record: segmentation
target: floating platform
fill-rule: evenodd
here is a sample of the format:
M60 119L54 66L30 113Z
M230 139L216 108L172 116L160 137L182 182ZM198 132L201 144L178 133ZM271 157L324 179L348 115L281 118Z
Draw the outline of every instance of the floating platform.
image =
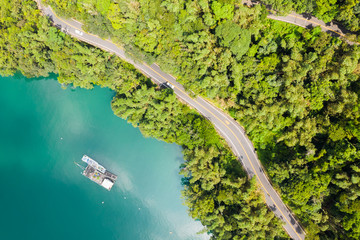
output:
M117 177L118 176L106 170L106 168L101 165L97 162L86 155L83 155L82 160L84 162L88 164L87 166L82 173L85 176L94 182L100 185L110 191L112 187L116 181Z

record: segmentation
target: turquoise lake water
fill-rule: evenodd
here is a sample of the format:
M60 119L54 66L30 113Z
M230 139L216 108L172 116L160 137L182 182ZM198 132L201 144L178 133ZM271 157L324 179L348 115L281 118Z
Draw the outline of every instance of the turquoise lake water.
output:
M0 78L0 184L1 188L0 199L0 239L19 240L29 239L44 240L105 240L109 239L130 240L178 240L209 239L205 236L196 234L203 228L200 224L189 217L180 197L182 188L179 166L183 161L180 147L142 136L139 130L113 114L110 105L113 94L110 90L98 88L90 90L68 88L64 91L55 80L55 76L39 79L29 80L20 75L13 77ZM74 161L81 162L82 154L87 154L118 175L118 180L110 192L81 175L81 169L75 165Z

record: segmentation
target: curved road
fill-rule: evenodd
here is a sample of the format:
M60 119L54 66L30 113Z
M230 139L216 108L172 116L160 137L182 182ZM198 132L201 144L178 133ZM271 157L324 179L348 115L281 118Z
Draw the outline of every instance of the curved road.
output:
M308 14L300 14L293 12L285 16L277 15L275 10L271 9L271 5L267 5L266 7L269 13L268 18L288 23L299 26L305 28L313 28L318 26L323 30L321 31L327 32L332 35L343 37L346 42L350 44L360 44L360 43L348 40L346 34L352 33L341 26L333 22L326 23L323 21L315 17ZM261 4L261 2L249 0L243 0L242 3L246 6L251 7L258 4Z
M182 85L176 82L176 79L170 75L165 73L155 64L150 66L145 63L140 63L133 60L126 55L123 49L110 41L102 39L94 34L86 33L82 30L82 24L76 21L67 19L67 20L59 18L50 7L44 7L38 3L39 8L51 19L55 25L67 33L80 40L115 54L124 60L134 65L139 70L147 76L151 78L156 84L162 84L168 82L174 86L174 91L177 96L191 106L196 109L215 126L218 131L225 139L247 172L250 177L256 176L259 185L264 193L265 199L268 206L284 223L283 227L291 238L298 240L305 240L305 233L297 221L281 199L270 183L258 159L252 144L246 135L243 128L229 116L202 98L200 97L192 98L187 94Z
M324 32L328 32L329 34L338 36L343 37L346 42L350 44L360 44L356 42L353 42L347 39L346 34L351 32L344 29L339 25L335 24L334 22L326 23L323 21L316 18L317 17L310 16L306 18L302 15L293 12L293 13L290 14L286 16L279 16L272 13L271 13L267 16L268 18L292 24L305 28L313 28L319 26Z

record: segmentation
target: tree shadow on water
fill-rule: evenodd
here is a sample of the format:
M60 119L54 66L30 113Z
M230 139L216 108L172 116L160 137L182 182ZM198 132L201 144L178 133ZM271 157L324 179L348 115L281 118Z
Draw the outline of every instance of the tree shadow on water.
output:
M18 71L12 76L10 77L14 78L19 79L19 80L29 82L45 80L49 81L50 80L57 80L58 76L57 74L53 73L49 73L49 75L47 76L34 77L30 77L30 78L25 76L19 71Z

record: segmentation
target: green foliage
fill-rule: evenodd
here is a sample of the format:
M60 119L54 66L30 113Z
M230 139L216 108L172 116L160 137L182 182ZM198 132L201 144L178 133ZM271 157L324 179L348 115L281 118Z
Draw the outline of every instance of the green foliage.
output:
M96 3L96 8L102 15L106 15L109 9L111 4L111 0L97 0Z
M220 2L214 1L213 1L211 5L211 9L213 10L215 20L219 20L224 19L232 20L234 13L234 5L230 4L226 4L222 5Z
M160 90L150 86L143 85L133 89L129 92L117 95L111 104L115 114L125 119L139 128L144 135L158 138L168 142L174 142L183 146L183 151L186 161L181 171L185 177L183 181L186 185L183 194L186 204L189 208L191 216L195 219L199 219L205 227L204 232L212 232L212 239L259 239L279 237L285 237L284 233L281 229L279 220L275 216L264 204L260 193L258 192L255 179L249 182L238 162L226 147L211 125L196 113L180 103L170 89Z
M174 0L159 1L132 0L101 2L85 0L71 1L46 0L61 14L78 18L86 23L88 29L105 37L110 36L134 51L139 58L154 59L165 70L175 75L185 88L215 101L245 127L255 146L274 184L281 192L284 199L307 229L309 239L358 239L360 224L358 211L359 201L359 176L360 98L359 65L360 51L359 46L351 46L322 32L320 28L308 30L266 19L265 9L258 5L252 8L243 7L238 1ZM215 239L259 239L279 237L278 222L264 205L253 181L248 181L238 163L210 124L193 111L179 103L171 91L158 89L131 67L113 56L74 40L49 26L49 22L39 16L32 1L6 1L1 5L0 66L1 74L12 74L18 69L28 76L45 75L49 72L57 72L61 83L90 88L96 83L118 91L112 105L115 113L140 128L144 135L183 145L186 162L183 170L185 187L184 198L192 216L200 220ZM311 12L327 20L334 18L344 22L351 30L358 31L359 1L269 0L267 2L286 12L295 9L301 12Z
M45 18L39 17L39 12L36 8L36 4L33 0L24 2L20 1L2 1L1 9L2 15L0 32L1 34L0 42L1 46L0 63L0 74L5 75L12 75L18 70L27 77L47 76L50 71L59 74L58 81L65 85L71 84L76 87L92 88L95 85L99 85L120 91L127 91L138 83L142 76L140 73L136 72L132 65L123 62L107 53L83 43L73 40L68 36L58 30L57 28L51 27L49 21ZM11 18L7 17L12 14Z
M216 27L216 36L221 39L220 42L222 46L229 47L231 51L236 57L236 58L240 60L243 55L248 51L251 39L251 35L248 30L244 29L243 29L238 25L234 23L231 21L225 21L225 22L221 24Z
M263 203L262 195L258 191L255 182L248 180L239 163L216 132L213 126L197 113L178 101L172 90L159 88L138 72L129 64L123 62L118 58L91 46L85 43L79 42L61 32L56 28L50 26L50 22L44 17L40 16L34 1L17 1L3 0L0 6L1 16L0 39L1 49L0 64L1 74L6 75L14 74L18 70L29 77L40 76L45 76L51 71L59 74L58 79L60 83L76 87L91 88L95 85L111 88L117 92L111 104L115 114L125 119L141 130L144 135L154 137L169 142L175 142L183 147L186 161L181 171L185 176L183 181L186 185L183 195L193 217L201 220L205 227L205 231L211 231L213 239L235 239L240 238L261 239L265 236L285 236L276 217ZM83 1L83 5L94 11L90 4L98 4L94 1ZM152 30L160 27L158 22L154 20L151 26ZM91 16L92 21L96 22L104 17L97 17ZM69 5L62 3L59 7Z
M151 56L165 70L175 75L185 88L216 101L220 107L227 109L245 128L256 146L273 182L280 190L284 198L310 233L309 238L356 238L357 220L355 214L339 210L336 204L340 198L335 176L337 172L347 172L358 158L356 154L349 158L340 157L333 149L345 154L358 151L359 121L359 48L345 44L316 28L310 31L265 19L265 9L258 5L248 9L233 1L180 0L152 1L126 1L112 1L105 17L110 21L102 21L113 37L131 48L142 51L144 56ZM342 21L353 30L358 31L358 3L352 0L340 1L305 0L297 1L267 0L266 2L285 12L295 9L300 12L310 12L327 21L335 18ZM213 204L215 212L219 201L229 202L232 198L222 191L216 201L208 197L203 191L213 192L216 187L212 184L224 178L220 169L224 166L211 163L216 172L210 175L213 182L208 180L200 167L191 172L186 196L194 195L200 197L205 205L203 210L189 198L190 209L210 230L213 223L206 221ZM169 140L184 144L174 139L186 139L186 135L171 131L167 127L150 131L155 124L145 129L143 124L151 122L143 107L139 107L137 111L132 108L118 114L125 114L130 119L147 119L143 122L136 122L145 134L164 138L169 133ZM64 3L59 4L54 0L47 0L57 8L90 24L89 17L96 7L80 5L75 9ZM230 231L220 232L231 227L217 219L222 227L217 233L226 240ZM190 185L197 183L197 178L204 179L197 187ZM199 124L198 120L191 124Z

